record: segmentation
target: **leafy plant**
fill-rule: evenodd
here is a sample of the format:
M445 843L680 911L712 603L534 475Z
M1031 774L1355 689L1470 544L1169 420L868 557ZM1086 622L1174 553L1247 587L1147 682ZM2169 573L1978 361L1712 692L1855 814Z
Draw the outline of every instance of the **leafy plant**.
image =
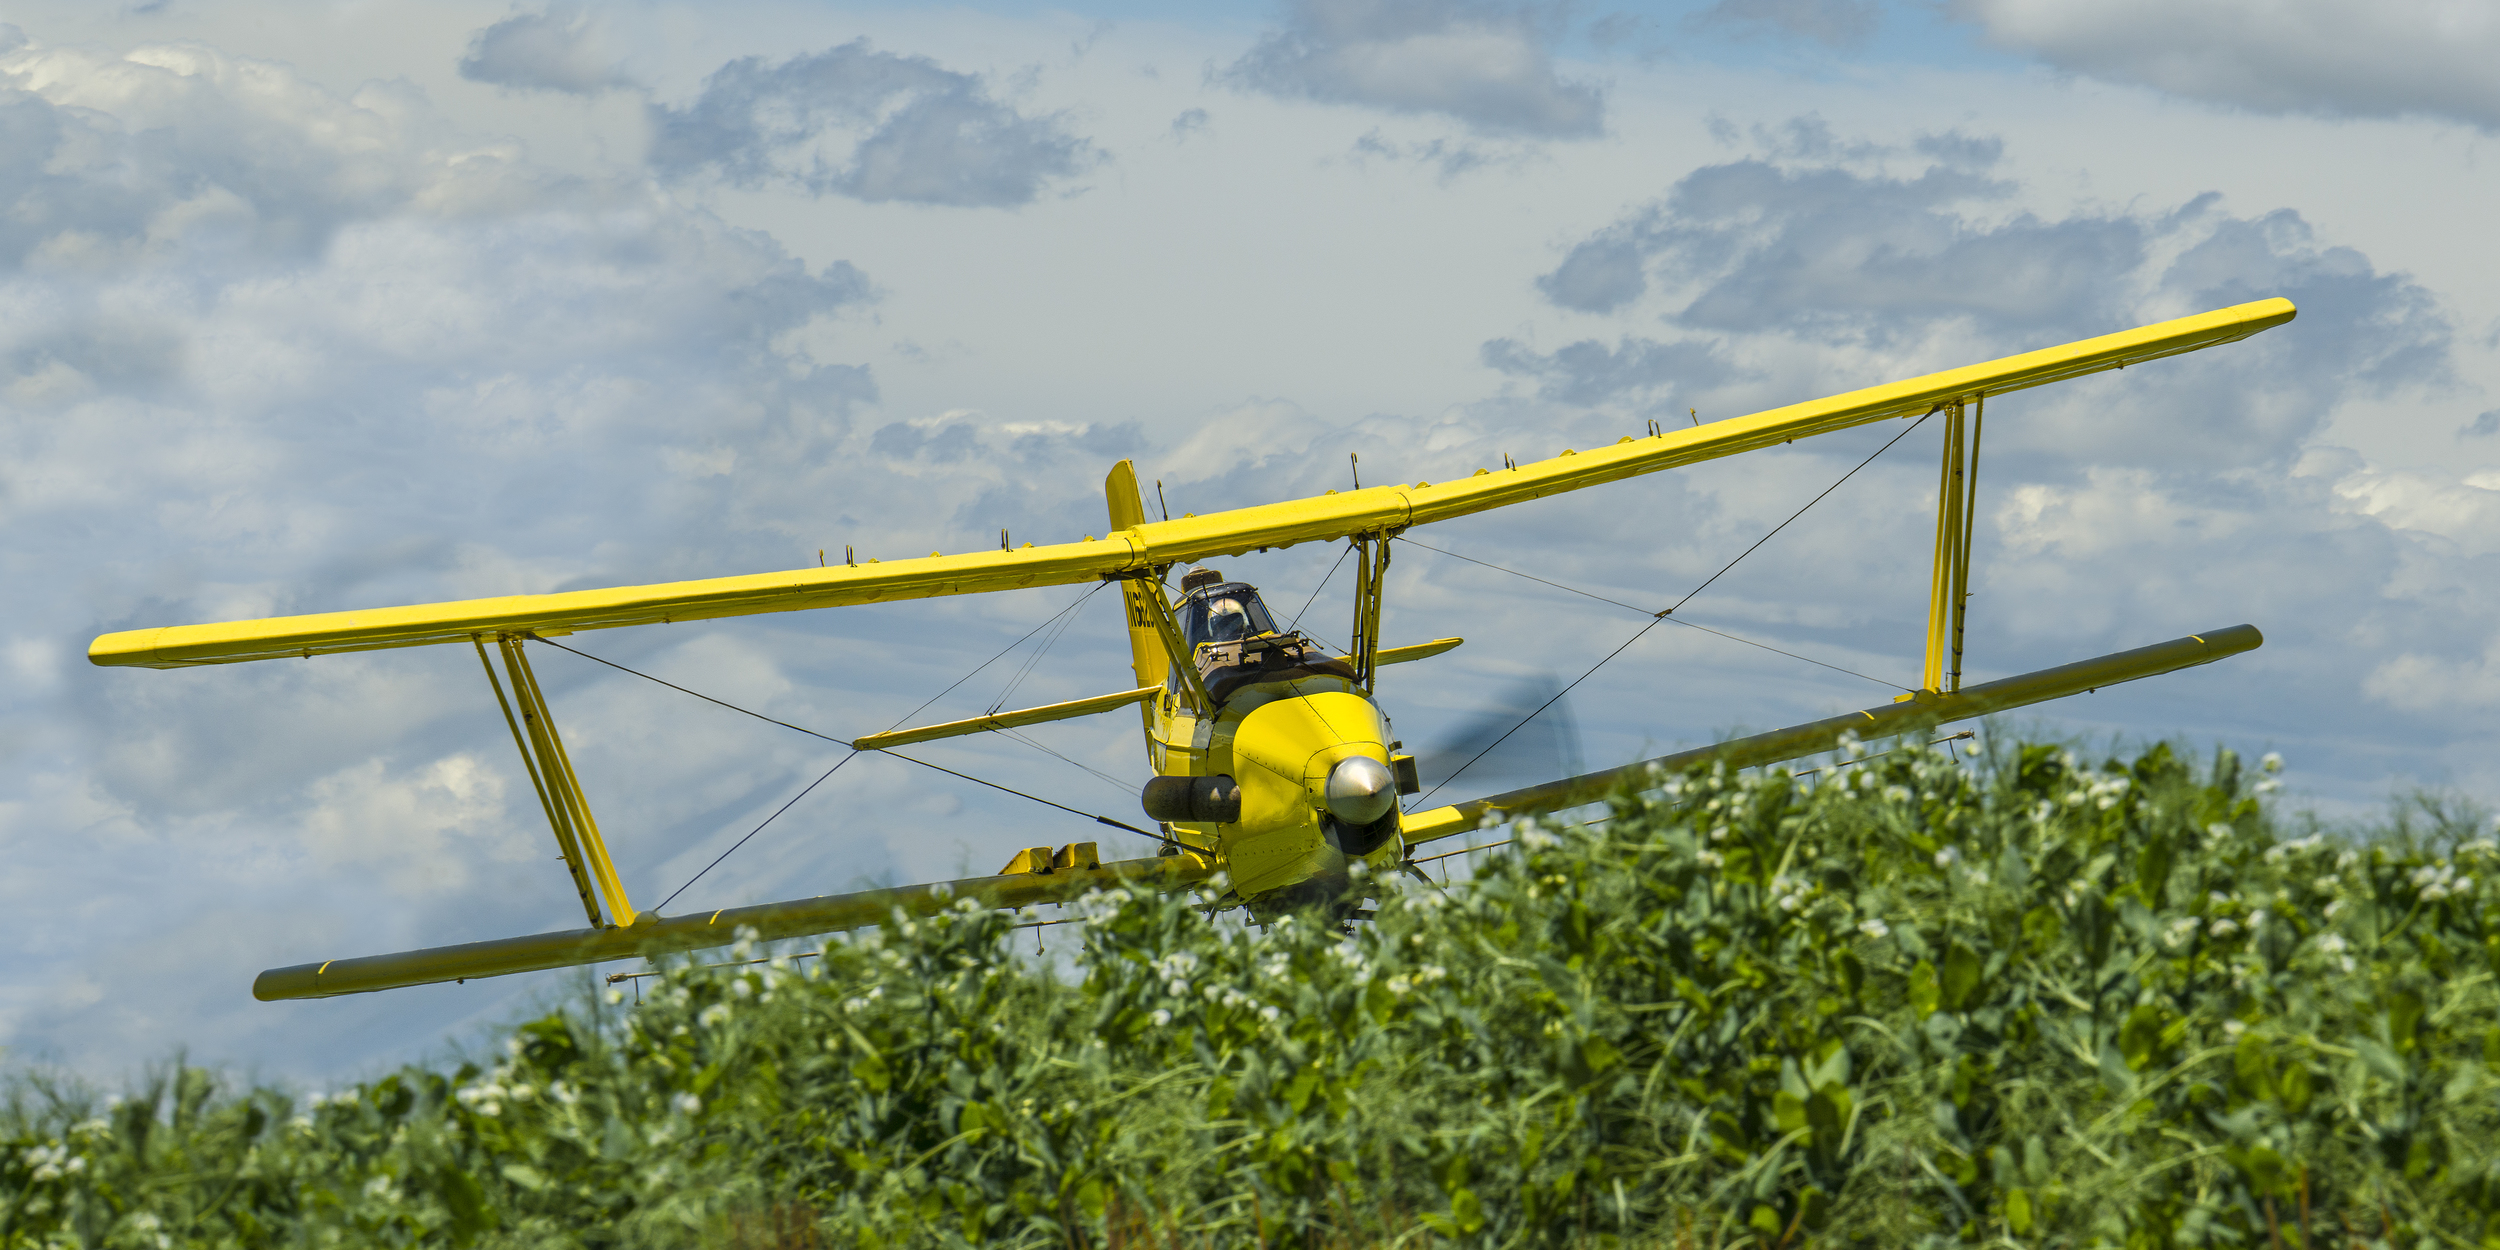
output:
M2014 746L1984 761L1914 748L1817 772L1669 776L1584 824L1529 820L1458 885L1403 880L1354 933L1302 916L1260 930L1212 924L1185 899L1102 893L1072 909L1083 952L1060 971L1009 954L1012 918L963 907L824 946L821 959L674 968L638 1006L592 1001L512 1029L499 1056L445 1073L412 1068L313 1103L270 1089L222 1092L211 1075L178 1063L113 1105L30 1074L12 1079L0 1124L0 1245L1039 1245L2314 1246L2500 1245L2500 940L2491 899L2500 858L2469 810L2418 800L2362 838L2280 826L2260 798L2272 780L2225 752L2198 768L2167 746L2091 766L2058 746Z

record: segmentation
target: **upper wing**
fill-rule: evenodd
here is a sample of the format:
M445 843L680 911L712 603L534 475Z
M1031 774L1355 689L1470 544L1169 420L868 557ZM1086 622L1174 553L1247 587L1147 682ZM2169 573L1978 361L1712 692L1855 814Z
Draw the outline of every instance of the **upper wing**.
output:
M1702 426L1655 435L1446 483L1384 486L1170 521L1140 523L1105 539L1020 549L638 586L103 634L89 648L92 663L163 668L452 642L483 634L529 632L543 634L1074 583L1162 566L1433 522L1881 420L2232 342L2293 319L2296 309L2278 297Z

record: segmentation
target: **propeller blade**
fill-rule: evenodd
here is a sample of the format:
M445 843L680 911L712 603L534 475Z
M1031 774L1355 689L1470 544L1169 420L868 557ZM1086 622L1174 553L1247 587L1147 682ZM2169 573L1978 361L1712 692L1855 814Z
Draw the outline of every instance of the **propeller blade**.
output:
M1528 784L1576 775L1582 767L1581 741L1568 696L1553 674L1541 674L1521 680L1441 732L1430 745L1416 754L1419 777L1428 790L1461 773L1474 785Z

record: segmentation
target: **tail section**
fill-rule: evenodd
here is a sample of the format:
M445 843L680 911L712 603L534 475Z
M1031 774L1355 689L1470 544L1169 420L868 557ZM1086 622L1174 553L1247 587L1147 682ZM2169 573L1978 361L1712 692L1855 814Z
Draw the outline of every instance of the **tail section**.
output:
M1132 579L1121 584L1135 675L1139 687L1164 685L1171 662L1157 624L1155 601L1147 597L1163 594L1158 583ZM1114 466L1105 482L1111 532L1116 534L1146 521L1133 463L1125 459ZM1141 706L1150 728L1154 712L1151 703Z

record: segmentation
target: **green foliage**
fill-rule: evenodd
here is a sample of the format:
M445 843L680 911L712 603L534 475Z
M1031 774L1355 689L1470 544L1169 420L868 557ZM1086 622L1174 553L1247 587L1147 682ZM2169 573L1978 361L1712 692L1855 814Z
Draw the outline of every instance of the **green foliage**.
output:
M2091 769L2056 747L2024 747L1985 763L1907 750L1820 775L1687 775L1578 828L1523 822L1468 884L1405 884L1352 937L1302 917L1259 931L1209 924L1183 900L1101 894L1077 908L1084 952L1059 973L1008 954L1013 919L969 908L827 945L820 960L675 970L639 1006L592 1003L515 1028L493 1064L402 1072L309 1106L267 1089L222 1095L207 1074L180 1065L112 1107L21 1077L0 1114L0 1246L801 1245L911 1246L969 1244L1932 1246L2500 1246L2500 934L2492 898L2500 857L2455 813L2420 804L2365 841L2282 836L2228 752L2200 771L2165 747Z

